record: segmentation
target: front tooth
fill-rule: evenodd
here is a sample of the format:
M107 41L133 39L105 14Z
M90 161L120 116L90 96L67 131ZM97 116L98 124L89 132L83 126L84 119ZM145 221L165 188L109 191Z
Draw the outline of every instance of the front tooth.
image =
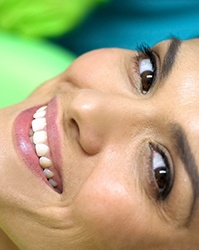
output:
M44 169L43 171L47 179L48 178L52 178L54 175L54 174L51 170L47 169Z
M39 131L44 129L46 125L46 118L36 118L38 119L34 119L32 122L32 130L35 132Z
M45 156L49 151L49 147L45 144L39 143L41 144L36 144L35 146L36 152L39 157L41 156Z
M52 179L50 179L48 180L50 184L54 187L57 187L58 186L57 182Z
M34 144L36 144L45 143L47 140L47 132L45 131L39 131L35 132L33 136L33 140Z
M42 106L44 107L39 108L33 116L35 118L41 118L45 117L46 113L46 110L47 106Z
M41 112L46 110L47 106L43 106L39 108L36 112Z
M40 164L42 168L48 168L52 166L52 162L49 158L42 156L39 160Z

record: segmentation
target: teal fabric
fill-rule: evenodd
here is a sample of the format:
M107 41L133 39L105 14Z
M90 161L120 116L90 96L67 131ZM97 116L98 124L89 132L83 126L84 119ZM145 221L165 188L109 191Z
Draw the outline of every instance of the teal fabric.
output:
M73 51L77 54L81 54L90 50L103 47L121 47L135 49L137 45L143 42L147 42L150 46L173 35L183 39L194 37L199 35L199 0L122 0L113 0L110 3L100 7L77 29L66 35L54 40L57 43Z

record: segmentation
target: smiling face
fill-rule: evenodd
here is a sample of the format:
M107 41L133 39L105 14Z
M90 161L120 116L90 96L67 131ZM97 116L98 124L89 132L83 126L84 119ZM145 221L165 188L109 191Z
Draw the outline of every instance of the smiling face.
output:
M184 249L198 249L199 215L198 207L199 183L198 171L199 160L198 151L199 123L199 81L198 66L199 40L181 41L175 40L165 41L151 49L145 48L140 53L119 49L104 49L91 52L80 57L61 75L38 88L28 99L17 105L1 110L0 133L1 142L0 163L0 222L2 239L9 242L6 235L21 249L93 249ZM31 121L39 118L43 119L38 121Z

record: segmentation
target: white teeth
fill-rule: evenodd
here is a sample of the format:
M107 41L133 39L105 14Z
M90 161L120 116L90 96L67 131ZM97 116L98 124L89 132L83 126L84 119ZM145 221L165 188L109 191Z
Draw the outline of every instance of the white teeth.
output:
M43 106L37 110L36 113L38 113L46 110L47 108L47 106Z
M47 132L45 131L38 131L34 133L33 137L33 141L35 144L44 143L47 141Z
M36 144L35 146L36 152L39 157L41 156L45 156L49 151L49 147L45 144Z
M45 117L46 113L46 110L47 106L42 106L44 107L39 108L33 116L35 118L41 118Z
M46 125L46 118L37 118L33 120L32 123L32 128L33 132L36 132L44 129Z
M47 133L45 129L47 122L45 117L46 115L46 110L47 106L42 106L44 107L39 108L33 116L34 118L32 122L32 126L30 130L30 139L35 145L35 149L36 153L39 158L39 162L45 176L48 180L51 185L55 188L58 186L57 182L52 179L53 176L54 178L54 174L49 168L53 165L51 160L47 157L45 156L50 152L50 148L46 145L47 141Z
M51 170L47 169L44 169L43 171L47 179L48 178L52 178L54 175L54 174Z
M59 185L56 183L57 182L52 179L50 179L48 180L50 184L54 187L57 187Z
M52 163L50 159L46 157L42 156L39 160L40 164L42 168L48 168L52 166Z

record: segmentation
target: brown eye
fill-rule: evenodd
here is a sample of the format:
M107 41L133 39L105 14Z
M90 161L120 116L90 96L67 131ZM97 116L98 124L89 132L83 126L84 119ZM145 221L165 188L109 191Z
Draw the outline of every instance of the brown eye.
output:
M154 68L154 63L151 59L147 58L148 59L140 59L139 65L139 69L141 80L141 91L143 94L147 94L153 84L154 80L155 71Z
M142 86L142 90L143 94L145 94L149 91L151 86L152 86L153 82L153 79L154 75L152 71L144 71L141 75Z
M166 187L169 181L169 169L165 168L167 167L161 166L163 167L159 167L154 170L154 174L157 185L159 189L159 190L163 191Z
M173 184L173 175L171 167L168 159L164 152L159 148L151 145L152 159L152 168L153 176L157 191L157 195L158 199L162 200L166 199L170 192L172 188Z

